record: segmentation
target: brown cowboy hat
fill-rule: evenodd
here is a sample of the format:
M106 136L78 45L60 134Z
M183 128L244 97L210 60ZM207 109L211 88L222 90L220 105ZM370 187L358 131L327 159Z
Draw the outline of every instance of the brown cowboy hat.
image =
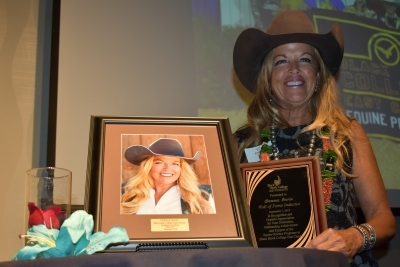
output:
M125 152L125 158L131 163L135 165L140 165L141 162L151 156L161 155L162 156L171 156L181 158L190 164L195 162L200 159L202 155L200 151L196 152L194 157L190 158L189 157L185 157L181 143L178 140L169 138L160 138L151 144L148 148L144 146L140 145L133 145L127 148Z
M334 76L338 71L343 57L344 42L342 30L339 24L335 23L327 34L320 34L316 33L310 20L304 12L297 10L282 11L274 18L265 32L255 28L250 28L243 31L236 40L233 53L233 65L238 78L241 82L250 92L255 93L257 79L265 57L271 50L278 46L289 43L306 43L316 48L319 52L325 64Z

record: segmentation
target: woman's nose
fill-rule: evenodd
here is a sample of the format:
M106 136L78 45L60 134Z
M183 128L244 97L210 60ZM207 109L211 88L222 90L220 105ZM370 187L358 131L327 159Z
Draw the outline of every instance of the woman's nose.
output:
M293 61L289 63L289 72L292 74L298 74L300 72L299 65L297 61Z
M163 166L164 169L166 169L170 168L172 164L166 163L164 163Z

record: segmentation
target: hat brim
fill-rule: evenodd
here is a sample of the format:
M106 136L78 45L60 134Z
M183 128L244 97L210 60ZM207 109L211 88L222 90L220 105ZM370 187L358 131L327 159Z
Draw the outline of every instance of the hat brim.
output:
M188 164L192 164L199 160L200 159L202 155L201 151L197 151L194 156L194 157L191 158L187 157L182 157L174 155L160 154L155 153L146 147L141 145L134 145L127 148L124 155L127 161L135 165L139 166L142 161L152 156L165 156L176 157L185 160Z
M257 79L265 57L272 49L281 45L289 43L305 43L314 47L319 51L324 63L328 68L333 76L337 73L340 67L343 56L343 40L341 28L338 24L334 24L329 32L325 34L309 33L295 33L274 35L268 34L256 28L250 28L243 31L238 37L234 47L233 56L233 64L237 76L242 83L250 92L255 93Z

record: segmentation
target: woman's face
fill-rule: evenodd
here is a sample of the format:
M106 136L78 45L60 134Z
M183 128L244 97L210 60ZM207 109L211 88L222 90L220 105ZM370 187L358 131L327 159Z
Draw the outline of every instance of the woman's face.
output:
M181 171L181 167L180 158L168 156L155 156L152 168L151 167L150 174L154 180L156 185L174 185L180 176Z
M273 51L272 73L271 82L273 98L281 107L290 109L290 108L303 106L303 105L308 103L314 92L317 82L318 75L317 72L318 68L314 48L308 44L300 43L289 43L276 47Z

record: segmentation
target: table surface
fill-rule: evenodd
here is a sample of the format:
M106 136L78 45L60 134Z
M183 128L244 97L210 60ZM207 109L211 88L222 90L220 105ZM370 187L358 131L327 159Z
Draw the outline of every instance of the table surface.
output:
M294 248L290 249L282 248L215 248L217 249L177 250L142 252L135 252L113 253L76 256L54 259L42 259L22 261L16 261L0 262L0 267L48 267L52 266L61 267L104 267L110 267L115 266L122 267L143 266L150 267L171 266L210 267L214 266L223 267L237 267L235 266L258 267L266 266L273 267L287 266L302 267L310 266L339 267L343 267L350 266L345 256L341 253L301 248Z

